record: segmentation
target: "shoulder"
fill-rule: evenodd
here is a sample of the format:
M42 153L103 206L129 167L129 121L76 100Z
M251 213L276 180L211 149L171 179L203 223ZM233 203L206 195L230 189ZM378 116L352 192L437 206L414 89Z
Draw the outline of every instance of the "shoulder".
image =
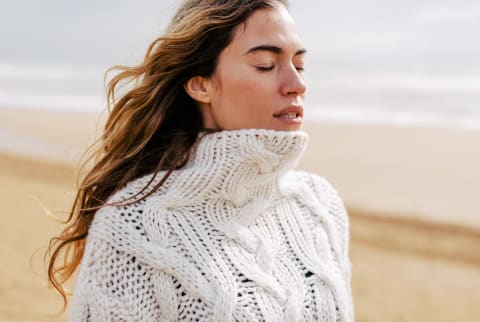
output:
M313 173L302 171L291 171L285 175L284 179L286 184L294 188L299 193L308 193L315 197L321 204L327 207L332 206L332 203L337 202L340 197L336 188L324 177Z
M144 178L130 183L109 198L108 204L98 210L89 229L84 252L75 289L74 299L72 303L72 316L86 316L87 313L97 315L94 311L108 312L106 319L112 316L121 317L129 317L125 320L154 320L158 318L156 309L149 311L153 315L146 318L138 318L146 313L138 308L147 305L152 307L156 306L154 298L148 294L152 284L150 277L153 267L162 267L163 246L159 245L155 248L148 233L149 227L145 225L145 214L148 210L149 204L156 197L153 195L136 202L124 201L129 197L139 192L147 182ZM141 286L134 286L133 281Z
M325 224L328 222L332 224L341 245L341 250L344 254L348 251L349 233L349 219L348 214L342 199L337 190L325 177L311 173L302 171L293 171L285 175L285 180L283 184L293 195L296 195L299 201L309 206L313 211L313 216Z
M329 214L340 219L348 221L347 213L341 196L336 188L325 177L312 173L301 171L296 171L291 174L295 177L294 180L303 183L304 189L303 191L308 190L318 203L327 208Z
M170 176L159 188L158 186L166 172L159 172L157 175L149 174L133 180L128 183L109 197L104 204L95 214L89 235L102 235L106 232L100 231L105 228L110 233L117 232L125 235L130 234L134 235L139 234L144 235L144 229L143 225L145 214L145 209L155 200L162 199L164 196L170 181ZM118 238L113 239L116 242Z
M148 254L151 247L151 239L149 235L149 226L151 226L149 219L150 217L161 218L161 214L153 214L149 213L152 204L162 197L162 188L147 196L148 193L156 183L156 179L151 182L152 176L150 175L132 181L116 192L106 201L105 205L96 211L94 218L88 230L87 243L85 251L85 260L89 261L88 257L95 253L94 260L105 259L115 260L126 255L140 257L144 254ZM103 247L98 247L99 243ZM96 246L88 247L92 245L98 245ZM145 189L148 184L149 188Z

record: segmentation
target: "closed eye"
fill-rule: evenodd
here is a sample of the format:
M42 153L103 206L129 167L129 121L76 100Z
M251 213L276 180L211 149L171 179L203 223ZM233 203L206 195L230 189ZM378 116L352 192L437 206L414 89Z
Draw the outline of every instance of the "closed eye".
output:
M275 65L271 65L273 66L256 66L256 69L259 71L263 72L270 71L274 69Z
M295 67L297 71L302 72L306 69L302 66L297 66Z

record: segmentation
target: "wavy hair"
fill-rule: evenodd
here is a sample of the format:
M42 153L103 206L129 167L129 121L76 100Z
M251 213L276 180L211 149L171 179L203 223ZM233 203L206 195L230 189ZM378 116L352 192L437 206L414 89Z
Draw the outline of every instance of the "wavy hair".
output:
M269 9L281 4L288 7L288 0L187 0L182 3L164 33L150 44L142 62L135 67L113 66L106 71L105 80L110 71L119 71L106 85L109 115L98 143L88 150L81 169L89 169L80 181L73 204L65 221L66 226L60 235L51 239L45 257L48 267L49 285L54 287L63 298L63 312L67 306L67 297L63 284L74 274L82 259L88 231L97 210L106 205L109 197L130 181L147 174L153 174L152 179L143 189L129 199L122 201L128 204L141 200L157 190L174 170L182 168L188 160L194 143L203 127L201 112L195 101L186 93L183 86L191 77L198 76L210 77L214 73L219 55L230 42L235 28L246 21L253 12L260 9ZM152 185L153 180L160 171L166 172L157 185ZM133 85L117 99L119 90L127 84ZM148 189L148 193L138 200L134 199Z

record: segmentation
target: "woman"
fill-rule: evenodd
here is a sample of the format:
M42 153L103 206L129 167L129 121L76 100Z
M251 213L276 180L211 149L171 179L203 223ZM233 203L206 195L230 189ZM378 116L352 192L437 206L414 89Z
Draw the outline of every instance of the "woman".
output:
M70 217L71 224L52 244L53 253L49 268L50 281L66 297L61 285L80 266L70 313L70 321L353 321L348 252L348 218L340 198L333 187L322 177L293 170L309 138L300 130L306 86L302 75L305 51L284 0L188 0L183 3L163 36L151 45L142 64L133 68L126 68L109 83L108 94L114 105L106 125L95 163L80 187ZM115 102L115 90L123 80L137 80L137 83ZM66 261L56 267L61 252L66 252Z

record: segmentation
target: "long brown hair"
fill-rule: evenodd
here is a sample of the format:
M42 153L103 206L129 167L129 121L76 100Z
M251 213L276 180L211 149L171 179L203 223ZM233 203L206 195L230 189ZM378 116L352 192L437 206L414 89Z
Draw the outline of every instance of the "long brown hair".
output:
M136 67L114 66L107 70L105 78L110 71L120 71L108 82L107 91L109 115L97 147L91 149L83 165L93 164L82 180L65 224L67 225L60 235L51 239L46 255L48 259L48 281L62 296L65 310L67 303L66 293L62 285L74 274L82 258L89 228L97 210L106 204L106 200L128 182L147 174L154 174L151 181L136 195L124 202L136 202L135 197L149 189L142 199L157 190L165 181L171 172L184 166L188 159L193 145L202 129L202 115L196 103L185 91L183 86L191 77L198 76L208 77L213 74L221 51L230 43L234 28L243 23L255 10L272 8L280 3L288 7L287 0L186 0L173 18L164 35L154 40L148 48L143 61ZM153 187L149 188L153 179L162 169L166 173L160 182ZM119 88L134 83L124 95L117 99Z

